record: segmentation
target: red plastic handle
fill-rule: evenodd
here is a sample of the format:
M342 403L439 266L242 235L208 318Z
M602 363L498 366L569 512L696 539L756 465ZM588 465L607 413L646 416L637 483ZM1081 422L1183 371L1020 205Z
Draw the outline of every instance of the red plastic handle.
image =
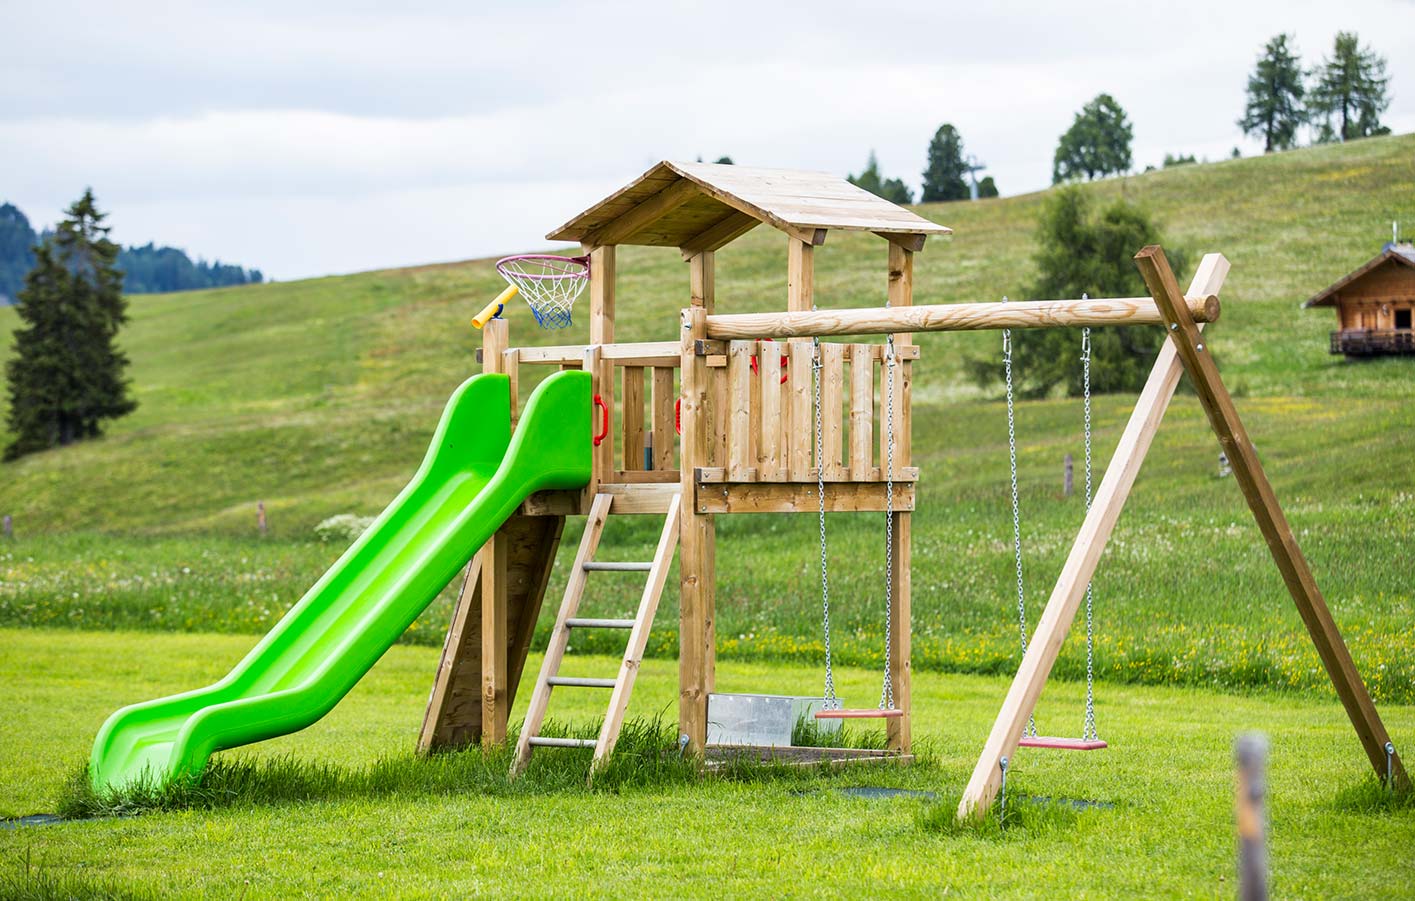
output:
M675 432L680 435L682 434L681 417L681 397L675 401Z
M593 437L593 446L599 447L608 434L609 430L609 410L607 405L600 394L594 394L593 399L594 405L600 408L602 412L601 427L601 432Z
M789 356L783 352L780 359L782 372L779 383L784 384L788 379ZM759 364L757 356L752 356L750 362L750 367L753 374L759 374ZM768 338L762 340L774 342L774 339Z

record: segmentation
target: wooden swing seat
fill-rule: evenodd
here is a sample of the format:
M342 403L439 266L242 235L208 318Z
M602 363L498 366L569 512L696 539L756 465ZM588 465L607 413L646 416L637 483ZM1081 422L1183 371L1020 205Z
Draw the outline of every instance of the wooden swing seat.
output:
M839 709L819 710L814 713L815 719L895 719L903 716L903 711L899 709L862 708L860 709Z
M1092 740L1074 738L1033 736L1020 739L1018 743L1018 747L1026 747L1047 749L1088 751L1108 748L1107 742L1098 739Z

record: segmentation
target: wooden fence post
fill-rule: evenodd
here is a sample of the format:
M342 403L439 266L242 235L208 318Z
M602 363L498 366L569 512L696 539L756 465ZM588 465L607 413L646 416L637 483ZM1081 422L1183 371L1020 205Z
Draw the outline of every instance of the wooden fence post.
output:
M1264 803L1266 788L1266 766L1268 750L1268 739L1260 733L1249 733L1240 736L1234 746L1237 765L1236 818L1239 843L1238 876L1240 901L1265 901L1268 896L1267 886L1268 868Z
M1074 472L1074 464L1073 457L1069 452L1064 456L1063 475L1063 496L1068 498L1073 494Z
M0 522L0 530L3 530L3 537L7 539L13 538L13 520L11 514L6 514Z
M257 506L257 522L258 530L262 536L267 533L267 522L264 501L258 501ZM8 524L8 515L6 518Z

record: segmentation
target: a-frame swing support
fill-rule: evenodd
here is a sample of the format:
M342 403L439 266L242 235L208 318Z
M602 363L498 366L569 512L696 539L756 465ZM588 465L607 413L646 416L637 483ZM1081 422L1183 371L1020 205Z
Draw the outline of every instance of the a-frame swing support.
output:
M1148 246L1135 259L1170 335L1160 352L1046 606L958 807L959 818L984 816L999 793L1002 759L1012 757L1054 664L1128 494L1183 372L1187 372L1287 587L1375 771L1384 780L1388 769L1393 789L1409 790L1411 784L1399 755L1389 751L1390 739L1311 573L1212 358L1160 246ZM1230 265L1220 254L1205 255L1189 289L1189 296L1217 296Z

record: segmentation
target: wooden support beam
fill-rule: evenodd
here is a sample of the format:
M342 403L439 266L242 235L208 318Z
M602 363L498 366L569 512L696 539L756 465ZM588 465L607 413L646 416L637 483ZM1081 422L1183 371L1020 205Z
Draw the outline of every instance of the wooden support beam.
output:
M584 237L582 242L593 245L613 245L624 243L642 228L681 206L701 192L691 180L680 178L627 211Z
M687 740L687 750L701 755L706 742L708 697L713 687L714 658L715 554L715 521L712 515L703 514L690 502L681 505L680 560L680 618L679 731ZM693 468L707 464L710 422L706 410L709 373L706 358L696 355L695 341L704 337L706 310L700 306L683 311L681 358L681 410L682 438L680 446L681 493L685 500L694 496Z
M690 306L702 308L710 315L715 309L715 254L710 251L704 251L689 257L690 275Z
M590 343L595 344L611 344L614 340L615 294L616 278L616 250L613 245L594 247L589 253L590 261Z
M614 343L600 345L601 359L614 361L622 365L659 366L674 367L678 365L680 345L678 341ZM556 346L522 347L516 349L519 361L526 364L546 364L559 365L572 364L577 368L582 364L585 345L561 345ZM482 352L478 350L477 361L482 363Z
M995 799L1000 783L1000 759L1014 757L1021 734L1032 714L1126 500L1184 370L1172 342L1164 342L1103 477L1040 619L961 799L957 813L959 817L983 817ZM1204 256L1190 287L1191 294L1218 295L1230 265L1219 253Z
M788 482L784 483L701 483L697 485L692 505L698 514L799 513L818 513L818 488L814 482ZM826 512L883 512L886 508L886 487L883 482L864 482L826 483ZM897 483L894 487L894 505L899 517L915 508L915 483ZM903 557L896 552L896 567Z
M794 338L932 331L957 331L1017 328L1135 325L1160 325L1163 320L1152 298L1125 298L927 305L896 309L891 307L770 313L718 315L709 316L706 327L708 339ZM1212 295L1185 297L1186 305L1196 322L1215 322L1219 315L1218 297Z
M924 248L927 235L918 233L898 233L874 232L878 236L883 238L893 245L910 252L921 252Z
M1135 259L1148 287L1165 318L1170 335L1209 420L1229 460L1235 481L1240 487L1302 619L1376 773L1381 780L1386 777L1389 736L1288 523L1230 395L1220 377L1212 355L1189 312L1161 247L1152 244L1139 252ZM1388 761L1396 787L1408 790L1412 786L1398 754Z
M740 211L734 210L680 246L680 252L685 260L689 260L695 255L701 252L711 252L717 250L761 224L761 220Z
M813 309L814 273L813 245L793 238L788 238L788 287L787 310L795 312L809 312ZM775 337L764 335L752 337Z

